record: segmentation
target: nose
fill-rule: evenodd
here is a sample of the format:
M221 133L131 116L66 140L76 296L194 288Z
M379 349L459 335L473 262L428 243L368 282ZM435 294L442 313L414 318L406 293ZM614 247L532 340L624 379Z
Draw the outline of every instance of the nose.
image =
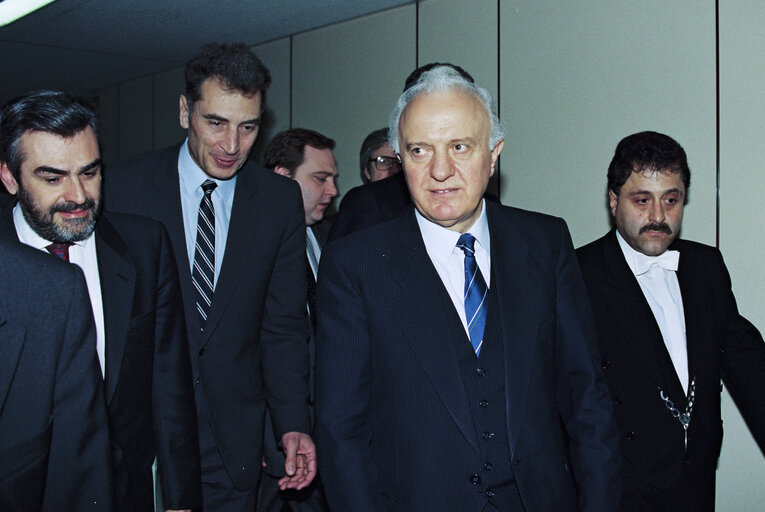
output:
M338 193L334 180L329 180L327 181L327 185L325 188L325 193L330 199L335 197Z
M660 201L653 201L651 207L649 211L649 220L654 223L662 223L666 218L663 202L659 200Z
M64 198L67 202L72 202L79 205L85 202L87 195L84 187L80 180L79 176L74 176L69 178L69 185L65 191Z
M220 144L221 149L228 155L235 155L239 150L240 144L238 131L235 127L231 127L226 133L223 139Z
M435 151L431 159L430 175L435 180L441 182L445 181L454 174L454 171L451 160L448 155L448 154Z

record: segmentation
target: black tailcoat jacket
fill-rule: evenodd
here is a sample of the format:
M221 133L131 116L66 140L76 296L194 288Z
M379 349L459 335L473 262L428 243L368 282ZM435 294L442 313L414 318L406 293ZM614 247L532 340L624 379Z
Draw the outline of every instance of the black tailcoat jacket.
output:
M306 333L305 219L299 186L293 181L248 161L238 172L224 257L204 332L200 332L184 231L177 164L179 145L140 156L107 169L104 180L105 209L146 215L164 224L170 236L180 276L182 296L193 368L199 369L195 384L203 388L214 436L228 475L238 489L247 490L256 487L260 477L265 408L268 403L277 439L289 431L309 432Z
M453 337L466 337L454 306L426 251L412 208L400 217L331 242L322 254L318 284L318 322L316 384L317 418L316 433L321 474L332 511L478 511L482 489L473 475L486 461L480 459L480 438L464 386ZM595 334L586 294L565 223L559 219L485 202L491 238L491 285L499 310L487 312L498 319L504 364L504 404L506 421L507 455L526 511L616 511L621 496L620 465L617 432L605 381L598 364Z
M720 406L721 377L725 383L761 447L765 446L765 348L759 332L738 313L728 273L718 249L678 238L668 249L680 251L677 275L681 292L685 319L689 375L695 378L695 396L688 433L687 453L682 424L670 412L660 394L660 389L682 413L688 402L665 345L658 325L637 281L626 261L615 234L613 230L606 236L576 250L593 309L604 371L607 378L620 432L624 466L625 510L677 510L700 511L714 509L714 477L723 434Z

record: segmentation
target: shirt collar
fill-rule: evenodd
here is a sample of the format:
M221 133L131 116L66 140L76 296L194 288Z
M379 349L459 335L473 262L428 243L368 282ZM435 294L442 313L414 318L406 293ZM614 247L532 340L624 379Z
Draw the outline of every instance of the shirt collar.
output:
M232 178L228 180L219 180L208 175L198 166L191 156L188 147L188 137L184 142L180 150L178 160L179 181L183 197L193 197L198 191L200 198L202 194L201 185L208 179L214 181L217 185L216 191L220 192L222 196L226 197L233 193L235 187L236 175Z
M457 231L450 230L424 218L415 207L415 216L426 245L430 250L432 257L442 261L448 260L454 251L459 251L456 245L461 233ZM481 200L481 212L478 218L470 228L464 232L472 234L476 239L476 252L479 252L479 247L488 253L490 248L490 239L485 204L485 200Z

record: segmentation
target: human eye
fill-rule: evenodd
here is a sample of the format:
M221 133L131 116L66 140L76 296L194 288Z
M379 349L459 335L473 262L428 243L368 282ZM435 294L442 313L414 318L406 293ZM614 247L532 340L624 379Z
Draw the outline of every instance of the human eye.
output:
M454 144L453 148L456 153L466 153L470 150L470 146L466 144L462 143L456 143L458 144Z
M257 125L253 124L247 124L242 126L242 130L248 133L252 133L253 132L257 129Z
M218 128L222 126L223 125L222 121L212 119L208 121L209 126L213 128Z

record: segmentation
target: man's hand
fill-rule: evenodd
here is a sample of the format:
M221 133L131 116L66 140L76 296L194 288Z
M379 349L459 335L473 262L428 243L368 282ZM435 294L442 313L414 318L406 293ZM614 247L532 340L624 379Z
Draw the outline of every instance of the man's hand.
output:
M280 490L293 489L300 490L310 485L317 473L317 462L315 445L310 436L306 434L298 432L289 432L282 435L281 442L286 457L285 464L285 470L286 476L278 481Z

